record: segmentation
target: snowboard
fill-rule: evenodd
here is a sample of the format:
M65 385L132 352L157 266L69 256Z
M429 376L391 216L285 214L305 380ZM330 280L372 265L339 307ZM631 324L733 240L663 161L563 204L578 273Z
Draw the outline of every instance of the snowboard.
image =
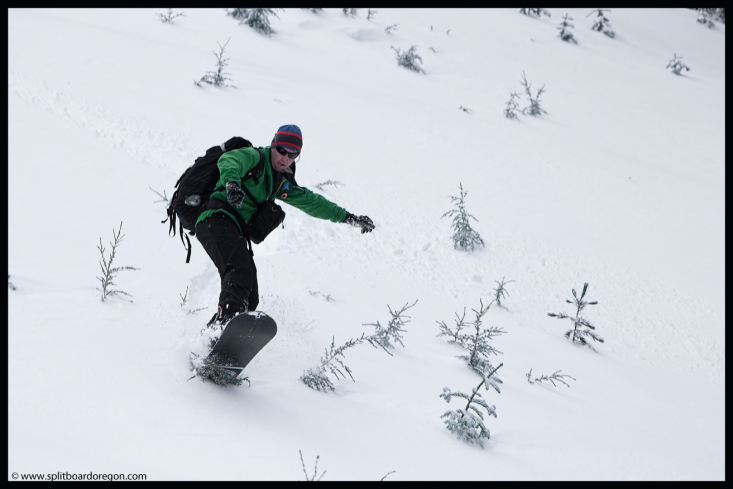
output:
M207 357L216 365L238 375L277 333L277 327L275 321L268 315L259 311L238 314L227 323L219 339Z

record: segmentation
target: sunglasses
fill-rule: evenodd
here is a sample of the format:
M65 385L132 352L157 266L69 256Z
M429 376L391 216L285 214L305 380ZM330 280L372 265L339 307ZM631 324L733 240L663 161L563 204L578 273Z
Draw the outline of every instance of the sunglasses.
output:
M281 154L282 155L287 155L290 159L295 159L299 156L300 152L295 152L293 153L289 152L280 146L278 144L276 147L277 152Z

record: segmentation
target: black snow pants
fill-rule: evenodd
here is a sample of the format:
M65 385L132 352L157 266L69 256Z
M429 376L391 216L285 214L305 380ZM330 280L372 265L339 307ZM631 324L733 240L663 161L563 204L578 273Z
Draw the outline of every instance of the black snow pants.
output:
M195 234L198 239L217 268L221 279L221 290L218 304L226 310L228 305L229 310L242 311L246 302L249 311L255 311L259 302L257 273L250 246L237 225L231 218L222 213L216 213L195 226Z

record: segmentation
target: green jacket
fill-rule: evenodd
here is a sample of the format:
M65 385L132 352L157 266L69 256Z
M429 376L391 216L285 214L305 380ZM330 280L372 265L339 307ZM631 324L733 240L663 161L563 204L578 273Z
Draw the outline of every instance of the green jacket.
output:
M270 159L270 147L261 147L265 166L256 181L252 178L242 183L241 178L251 169L257 165L259 158L258 152L253 148L241 148L224 153L219 159L217 164L220 174L220 178L211 197L227 203L226 182L236 182L241 188L245 186L257 202L253 203L249 196L245 195L241 208L236 210L247 223L254 214L259 204L272 197L285 202L297 208L314 217L340 223L346 218L346 210L331 202L322 196L304 187L296 186L290 189L285 199L282 198L282 186L286 180L277 176ZM222 212L237 222L236 218L224 209L209 209L202 212L197 219L196 225L217 212ZM275 181L279 182L278 188L272 188Z

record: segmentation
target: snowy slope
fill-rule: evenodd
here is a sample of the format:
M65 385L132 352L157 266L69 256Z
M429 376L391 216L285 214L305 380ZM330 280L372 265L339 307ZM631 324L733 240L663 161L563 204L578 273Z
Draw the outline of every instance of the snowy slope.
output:
M613 40L590 29L589 9L549 9L552 17L528 18L513 10L380 10L373 19L345 17L339 9L279 11L271 38L239 25L221 9L188 9L170 25L159 22L156 9L9 10L8 82L8 271L15 290L8 289L9 473L145 473L148 479L303 480L299 449L311 474L316 455L325 480L378 480L393 470L386 480L603 479L723 480L724 476L725 27L704 28L691 10L613 10L607 14L617 35ZM310 188L329 179L344 185L323 187L322 194L355 214L369 214L378 228L371 234L313 218L285 205L286 225L254 249L263 309L278 321L279 333L247 369L252 386L224 388L189 377L189 352L202 349L199 332L214 311L220 287L217 272L196 240L189 265L179 239L167 236L164 205L151 189L171 195L177 178L205 149L237 134L266 146L278 125L298 123L305 137L297 181ZM481 380L458 359L461 349L437 337L439 320L452 325L455 314L489 302L501 278L509 279L507 309L492 307L484 322L508 332L495 340L503 391L482 393L499 415L485 420L492 436L483 449L461 442L445 429L440 414L464 406L439 398L444 387L468 393ZM364 344L345 352L355 379L337 380L335 393L312 392L298 378L316 364L333 339L338 346L390 320L389 311L414 302L403 344L387 355ZM589 282L587 316L604 340L595 350L573 346L563 335L571 323L548 317L547 312L574 312L565 300ZM468 193L466 203L486 246L471 253L453 249L447 212L460 182ZM114 264L140 268L119 273L117 286L134 297L99 301L99 241L107 246L121 221L124 236ZM543 117L508 120L501 114L511 92L521 92L522 71L535 89L545 85ZM216 67L213 52L226 41L233 88L196 87L192 82ZM405 50L416 44L426 75L397 67L391 46ZM577 379L569 387L527 383L530 368L536 376L561 370ZM560 41L556 29L566 12L573 16L578 45ZM680 77L664 68L675 53L692 69ZM179 306L187 286L190 303Z

